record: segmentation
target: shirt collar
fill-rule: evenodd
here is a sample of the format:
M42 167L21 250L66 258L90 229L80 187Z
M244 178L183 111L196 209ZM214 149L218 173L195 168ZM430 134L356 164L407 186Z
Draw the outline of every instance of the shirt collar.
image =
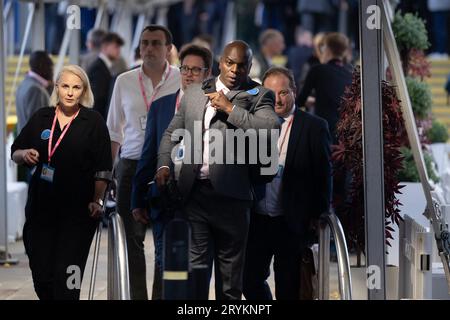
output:
M287 121L291 119L296 109L296 107L294 103L289 113L286 117L283 117L284 120Z
M99 56L100 59L104 62L108 69L112 69L111 68L113 64L112 62L104 53L100 52L98 56Z
M45 79L38 74L30 70L28 73L28 76L38 81L42 86L47 87L48 87L49 83L49 81Z
M165 69L164 71L160 82L155 86L153 87L155 88L162 85L167 79L171 67L167 60L166 61ZM143 74L146 78L150 79L145 73L143 67L144 69L144 65L143 62L140 66L140 70L141 74Z
M217 92L222 91L225 95L230 92L230 89L226 87L220 79L220 77L217 77L216 86L216 90Z

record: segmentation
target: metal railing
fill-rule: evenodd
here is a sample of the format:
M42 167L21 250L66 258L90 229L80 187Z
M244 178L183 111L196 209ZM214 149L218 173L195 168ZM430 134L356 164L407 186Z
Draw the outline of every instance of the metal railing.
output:
M109 215L108 242L108 283L107 288L108 292L107 296L108 300L130 300L129 275L127 246L126 241L125 232L122 220L118 213L114 212Z
M338 281L341 300L352 300L352 286L350 268L349 257L343 229L339 220L334 213L323 213L319 220L319 265L318 276L319 286L318 290L319 300L329 300L329 277L330 255L330 230L333 234L337 253L338 273Z
M117 212L114 212L109 215L108 222L108 243L107 266L107 300L130 300L129 277L127 245L123 223L121 218ZM94 300L94 295L96 278L101 239L102 227L103 223L101 221L98 226L95 238L94 253L88 297L88 300Z

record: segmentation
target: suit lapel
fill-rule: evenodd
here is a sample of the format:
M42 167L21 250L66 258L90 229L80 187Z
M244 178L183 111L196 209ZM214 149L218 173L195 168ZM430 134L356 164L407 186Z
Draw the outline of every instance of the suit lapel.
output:
M294 119L292 124L291 131L288 142L288 147L285 164L285 167L290 167L295 159L294 158L295 151L298 141L299 140L302 133L302 131L304 127L304 117L302 117L302 111L301 111L297 109L294 114Z
M229 91L226 95L226 96L230 102L240 93L244 91L241 90L233 90Z
M196 112L195 119L199 119L199 120L203 121L205 112L206 112L206 106L208 102L208 98L205 95L203 91L199 91L199 96L197 100L198 102L198 104L195 109L196 109Z

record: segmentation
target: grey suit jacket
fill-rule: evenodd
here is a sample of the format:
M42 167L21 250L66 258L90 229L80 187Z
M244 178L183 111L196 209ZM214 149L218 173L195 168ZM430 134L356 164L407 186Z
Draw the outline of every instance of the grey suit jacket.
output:
M19 133L29 120L34 113L40 108L49 106L49 95L46 89L35 79L31 77L26 76L19 86L16 92L16 112L18 120L17 125L17 132Z
M248 162L238 164L238 158L242 161L242 154L227 148L227 129L242 129L244 132L249 129L265 129L270 130L280 128L278 117L274 111L274 95L272 91L268 90L249 79L248 83L242 86L242 90L233 90L226 95L236 108L228 115L223 112L217 112L210 122L210 128L224 137L222 150L223 162L209 163L209 178L216 192L222 195L241 200L253 200L249 175L249 167ZM186 91L181 101L179 111L174 117L163 135L158 153L158 168L165 166L172 167L171 155L178 140L171 137L183 128L189 135L191 139L184 137L185 149L185 155L178 181L178 186L185 200L187 199L201 166L203 147L203 120L208 100L204 93L201 85L191 85ZM225 164L226 157L233 159L232 164ZM210 139L210 153L213 148ZM257 90L248 91L256 86ZM248 152L248 145L246 145L246 155Z

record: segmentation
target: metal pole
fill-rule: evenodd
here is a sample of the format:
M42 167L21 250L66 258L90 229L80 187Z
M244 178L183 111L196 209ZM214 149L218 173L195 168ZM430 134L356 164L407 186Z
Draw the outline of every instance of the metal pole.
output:
M5 90L5 81L4 76L6 72L5 67L5 61L4 50L0 50L0 107L0 132L0 145L1 143L0 152L0 265L9 264L14 264L18 262L17 260L10 258L8 247L8 230L7 207L7 191L6 160L6 152L5 148L6 138L6 124L4 96ZM4 32L3 27L4 27L3 14L0 14L0 37L1 35L0 43L3 43ZM0 1L0 11L3 11L3 1ZM5 248L3 253L1 247Z
M3 142L0 151L0 222L0 246L4 246L4 257L0 257L2 260L8 258L8 242L7 219L7 206L6 202L7 198L6 181L6 158L5 149L3 146L6 141L5 139L6 133L6 126L5 109L1 106L0 111L0 141ZM0 55L0 105L4 106L4 91L5 86L4 75L5 73L4 52L2 49ZM3 13L0 17L0 33L2 42L4 37L3 30ZM3 12L3 1L0 1L0 8ZM0 247L0 256L2 252Z
M366 267L376 273L368 275L373 282L368 281L368 300L386 300L385 279L385 222L384 189L383 140L381 83L382 77L382 52L381 16L382 4L381 0L361 0L359 8L360 20L361 66L361 93L363 133L364 191L365 195L364 204L365 209L366 251Z
M80 30L76 29L72 29L71 32L70 42L69 49L69 60L70 64L74 64L78 65L79 64L80 50Z
M134 32L133 38L131 46L130 51L129 61L134 61L134 50L138 45L139 47L140 36L142 31L145 26L147 21L147 17L145 13L141 13L138 18Z
M97 11L96 17L94 25L94 29L97 29L101 27L104 16L105 10L106 5L104 1L101 0L98 6Z
M114 249L113 251L114 243L114 239L112 227L112 223L113 222L109 221L108 226L108 245L107 266L107 299L110 300L114 300L114 287L113 289L114 283L114 270L113 261Z
M45 50L45 10L44 1L40 0L35 4L35 8L34 17L32 25L33 35L31 40L32 42L32 51L41 50Z
M332 231L337 253L338 273L339 286L341 298L343 300L352 300L352 285L351 276L350 265L347 246L343 229L341 224L339 220L335 214L331 214L327 216L328 222Z
M54 81L61 70L64 64L64 60L68 49L70 39L71 39L72 30L66 27L63 39L58 56L57 62L55 68L54 76Z
M128 263L127 246L124 227L120 216L115 212L110 215L110 221L108 231L108 300L130 300L129 276Z
M13 43L13 39L11 36L13 33L10 26L11 25L10 20L10 18L12 10L12 1L8 1L10 2L7 2L5 7L3 11L3 22L1 23L5 24L1 27L4 27L2 40L4 41L4 54L3 52L5 59L8 55L8 53L13 55L13 50L10 49L11 46L10 43Z
M319 254L318 273L319 289L318 296L319 300L329 300L329 274L330 252L330 228L327 222L323 220L319 220L319 231L320 229L319 238Z
M113 224L116 231L117 239L117 245L116 249L117 251L118 275L118 279L119 299L122 300L130 300L129 275L128 263L127 246L125 232L123 223L121 217L116 212L115 217L117 219L113 219Z
M10 93L8 101L7 110L6 108L7 116L11 108L12 104L12 100L14 96L16 89L17 81L22 63L24 53L27 42L30 32L31 27L34 17L35 8L35 4L33 3L29 3L28 6L28 11L29 9L27 20L24 36L22 42L20 53L15 73L13 81L13 84ZM3 27L3 21L2 23L2 29Z
M100 221L97 228L95 239L94 254L92 268L90 282L89 292L88 296L88 300L93 300L94 297L95 287L96 276L98 263L98 259L100 247L101 240L102 226L102 221Z

